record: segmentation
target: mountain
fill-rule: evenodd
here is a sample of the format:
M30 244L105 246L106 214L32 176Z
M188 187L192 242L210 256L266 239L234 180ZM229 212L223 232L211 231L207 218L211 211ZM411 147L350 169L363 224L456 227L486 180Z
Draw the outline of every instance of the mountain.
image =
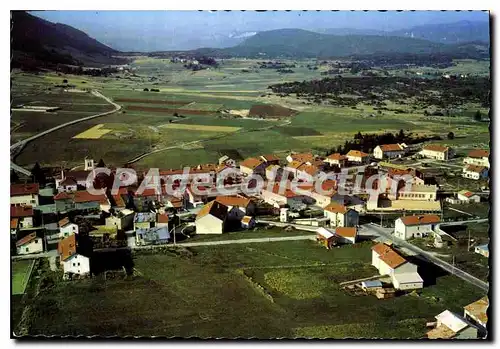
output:
M96 67L105 65L126 63L125 59L112 57L120 53L90 37L85 33L70 26L63 24L50 22L32 15L24 11L11 11L11 41L12 63L12 67L23 66L35 66L51 64L61 64L95 66Z
M342 36L349 35L377 35L382 36L387 35L388 32L381 30L369 29L347 28L326 28L322 29L317 29L312 31L323 34L338 35Z
M418 26L406 29L388 32L389 35L423 39L436 42L448 44L455 44L469 42L475 42L479 41L487 43L490 43L489 26L489 22L471 21L461 21L453 23L431 24Z
M197 54L209 54L214 56L257 57L265 58L278 57L313 58L322 58L345 57L355 55L368 55L378 53L406 53L419 54L442 53L453 54L454 50L458 50L462 56L470 51L473 56L479 55L478 51L484 50L484 43L482 48L471 45L458 47L421 39L393 36L367 35L348 35L342 36L318 33L300 29L280 29L260 32L248 38L240 44L231 48L219 49L202 49L193 51Z

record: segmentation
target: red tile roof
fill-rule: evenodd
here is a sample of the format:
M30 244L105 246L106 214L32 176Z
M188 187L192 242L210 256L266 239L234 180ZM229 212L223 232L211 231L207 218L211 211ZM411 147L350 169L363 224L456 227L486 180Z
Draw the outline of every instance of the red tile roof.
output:
M251 200L248 198L240 196L234 195L232 196L218 196L216 197L216 201L225 205L229 207L230 206L245 207L245 208L250 204Z
M252 169L252 170L256 168L263 163L263 161L257 158L249 158L240 163L240 167L242 166L248 168Z
M474 158L478 158L489 157L489 151L480 149L476 149L474 150L473 150L468 153L468 157Z
M383 144L385 145L380 145L381 150L385 152L403 151L403 150L399 144Z
M486 170L487 170L487 168L483 166L469 165L466 167L466 171L470 172L481 173Z
M273 162L281 160L280 159L280 158L273 154L265 154L267 155L262 155L261 158L263 160L266 162L270 162L273 161Z
M169 216L166 214L157 214L157 223L168 223L169 221Z
M348 157L339 153L335 153L327 156L327 159L341 161L348 159L346 158Z
M426 150L437 152L441 152L441 153L445 152L449 150L449 147L435 144L429 144L425 146L424 145L423 149Z
M58 251L61 259L63 262L76 253L76 237L74 234L59 241L58 247Z
M32 241L37 238L37 237L36 233L32 233L24 237L16 242L16 247L19 247L28 243Z
M10 188L10 192L11 192L10 196L16 196L29 195L38 194L39 192L39 184L35 183L32 183L28 184L12 184Z
M348 212L349 209L345 206L337 203L332 203L330 204L323 209L325 210L334 213L340 213L344 214Z
M387 251L391 250L391 247L383 243L379 243L372 247L372 250L376 252L379 255L385 254Z
M74 196L70 194L65 192L61 192L54 196L54 200L61 200L72 199L73 197Z
M33 216L34 212L32 206L24 205L11 205L10 210L10 214L12 218Z
M306 162L310 162L314 161L315 156L311 153L298 153L294 154L291 154L290 157L291 157L293 161Z
M200 211L198 213L196 219L200 219L209 214L218 218L221 220L224 220L226 216L228 209L228 207L214 200L202 207Z
M358 236L357 235L357 228L355 227L337 227L335 230L336 234L346 238L350 238Z
M403 264L407 262L405 258L404 258L391 248L390 250L383 254L379 256L379 259L389 266L390 268L394 269Z
M101 195L93 195L87 192L82 190L83 191L78 191L74 193L74 202L76 203L91 202L98 202L101 204L107 204L108 202L107 196L103 194Z
M71 177L66 177L66 178L58 184L61 186L72 186L77 185L77 184L76 180Z
M58 222L59 227L63 227L71 223L68 217L66 217L62 219Z
M280 188L280 184L279 183L275 183L271 189L271 191L275 194L283 196L287 198L291 198L296 197L301 195L296 193L295 193L291 190L290 189L288 185L284 185L286 186L282 189ZM282 192L280 194L280 190L282 190Z
M367 157L370 155L368 154L358 150L351 150L345 155L353 157L359 157L364 158L362 157Z
M18 218L12 218L10 222L10 229L17 229L19 220Z
M439 223L440 221L440 217L436 215L413 215L415 216L410 216L400 217L401 220L405 225L410 226L415 225L426 224Z

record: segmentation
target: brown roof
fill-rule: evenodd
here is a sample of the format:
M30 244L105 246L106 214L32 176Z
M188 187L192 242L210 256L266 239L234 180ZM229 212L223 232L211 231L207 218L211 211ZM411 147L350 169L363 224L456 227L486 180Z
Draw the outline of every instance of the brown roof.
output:
M36 233L32 233L24 237L16 242L16 247L19 247L28 243L37 238L37 237Z
M74 196L70 194L65 192L61 192L54 196L54 200L59 200L72 199L73 197Z
M226 216L228 209L228 207L223 204L218 202L214 200L202 207L200 211L198 213L196 219L199 219L209 214L218 218L222 220L224 220Z
M39 192L39 184L35 183L32 183L28 184L12 184L10 188L10 192L11 192L10 196L18 196L25 195L38 194Z
M73 234L59 241L58 247L58 251L61 259L63 262L76 253L76 238L75 234Z
M376 252L379 256L380 255L384 254L390 250L391 250L391 247L383 243L379 243L372 247L372 250Z
M77 183L75 179L71 177L66 177L66 178L58 184L61 186L65 186L72 185L72 186L77 185Z
M480 173L487 169L487 168L483 166L469 165L466 167L466 171Z
M327 156L327 159L334 160L342 161L343 160L347 159L347 157L346 156L339 153L333 153L335 154L331 154Z
M312 176L316 174L319 170L317 166L313 165L302 164L296 169L299 171L304 172Z
M254 169L263 163L263 161L257 158L247 158L242 162L240 163L240 167L243 166L247 168Z
M424 150L426 150L438 152L445 152L449 150L449 147L435 144L428 144L423 147Z
M406 226L410 226L424 224L439 223L440 221L440 217L436 215L413 215L415 216L411 216L399 217Z
M293 169L297 169L304 164L303 162L295 160L292 161L286 165L286 167L293 168Z
M66 217L62 219L58 222L59 227L64 227L64 226L69 224L71 223L68 217Z
M17 218L12 218L10 222L10 229L16 229L18 227L18 223L19 219Z
M102 204L106 204L108 201L106 195L102 194L103 195L93 195L84 190L80 191L78 191L74 193L74 202L76 203L89 202L98 202Z
M273 154L265 154L267 155L263 155L259 157L266 162L277 161L281 160L280 159L280 158Z
M295 193L291 190L290 189L288 185L285 185L284 189L281 190L284 190L280 193L281 188L280 187L280 183L275 183L272 188L271 191L275 194L283 196L287 198L291 198L296 197L301 195L296 193Z
M489 151L480 149L476 149L474 150L473 150L468 153L468 157L474 158L478 158L489 157Z
M298 153L294 154L291 154L290 157L291 157L293 161L306 162L312 162L314 159L314 155L311 153Z
M487 296L484 296L484 297L464 307L464 310L468 311L471 314L482 323L487 323L488 318L487 317L487 309L489 306L489 300Z
M394 269L403 264L407 262L406 259L405 259L394 250L392 248L388 248L390 249L385 253L379 256L380 260L381 260L393 269Z
M10 214L12 218L33 216L33 210L32 206L24 205L11 205L10 210Z
M246 207L250 204L251 200L248 198L240 196L234 195L232 196L218 196L216 197L216 201L223 204L223 205L230 206Z
M357 228L355 227L337 227L335 230L336 234L346 238L350 238L358 236L357 235Z
M456 333L445 325L443 324L427 332L427 338L430 339L449 339L453 338L456 334Z
M241 221L241 222L245 224L249 224L253 217L249 216L244 216Z
M350 150L347 154L347 156L356 157L366 157L370 155L368 154L358 150Z
M69 171L64 173L64 178L70 178L76 181L86 181L89 175L92 171L88 170L87 171L83 170L77 170L73 171Z
M340 213L345 214L349 210L346 206L336 203L332 203L330 204L323 209L325 210L334 213Z
M157 223L168 223L169 221L169 216L166 214L157 214Z
M403 150L399 144L383 144L385 145L380 145L381 150L384 151L389 151L387 152L394 151L401 151Z

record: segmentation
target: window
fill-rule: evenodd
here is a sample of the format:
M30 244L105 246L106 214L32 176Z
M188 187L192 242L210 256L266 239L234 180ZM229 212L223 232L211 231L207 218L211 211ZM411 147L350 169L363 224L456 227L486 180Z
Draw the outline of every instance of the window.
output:
M29 248L27 246L25 249L25 252L29 252Z
M73 266L76 266L75 262L74 264L73 262Z
M64 235L66 238L68 236L68 232L65 232Z
M35 239L34 243L35 242L37 245L38 243L38 239Z
M80 266L80 262L76 263L79 265L77 266Z

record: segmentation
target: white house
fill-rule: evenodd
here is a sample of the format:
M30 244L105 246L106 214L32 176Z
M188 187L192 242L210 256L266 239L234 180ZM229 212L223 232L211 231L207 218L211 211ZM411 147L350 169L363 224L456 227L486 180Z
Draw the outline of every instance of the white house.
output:
M58 222L59 230L59 236L60 238L64 238L69 236L73 234L78 234L78 225L74 223L71 223L68 217L62 219Z
M228 207L228 218L237 220L241 220L245 216L251 216L255 214L255 205L253 201L249 198L237 195L231 196L217 196L216 201Z
M43 238L37 237L36 233L31 233L16 242L17 255L38 253L42 253L44 249L43 248Z
M389 159L401 157L405 154L405 151L401 145L397 144L386 144L382 145L379 145L375 147L373 152L374 158L379 159Z
M394 235L398 238L405 240L410 239L416 237L423 237L434 230L434 228L440 221L440 217L436 215L417 215L413 216L407 216L398 218L395 222L395 230Z
M480 197L478 194L473 194L475 193L465 190L463 190L457 193L457 199L462 202L467 203L479 203L481 198Z
M280 183L276 183L270 188L264 187L261 192L261 198L267 203L276 207L286 205L293 206L302 204L304 200L304 196L294 192L288 188L288 185L284 185L284 187L281 191Z
M128 230L133 227L134 219L134 211L127 209L123 209L118 211L113 215L105 219L105 226L113 226L117 228L117 230Z
M73 192L77 191L78 187L77 182L74 178L70 177L66 177L66 178L59 182L58 185L57 189L59 193L62 192Z
M480 166L484 166L485 167L490 168L490 164L489 159L490 152L486 150L478 149L469 152L467 158L466 156L463 160L464 164Z
M477 328L465 319L458 315L453 313L448 310L446 310L436 316L436 327L433 329L427 332L427 339L477 339L478 335Z
M390 246L380 243L372 247L372 265L378 269L380 275L387 275L391 277L394 288L401 290L407 290L423 288L423 281L417 271L417 266L409 262L393 249Z
M401 200L405 200L426 201L436 201L438 188L436 185L413 184L410 190L404 190L407 188L403 187L398 191L397 199Z
M357 235L357 228L355 227L337 227L335 230L335 234L339 242L352 244L356 243Z
M236 162L235 160L230 158L226 155L223 155L223 156L219 158L218 163L220 165L225 165L230 167L234 167L236 166Z
M365 164L369 163L370 159L370 155L361 151L357 150L350 150L346 155L349 162L352 162L360 164Z
M336 203L332 203L324 208L324 217L330 218L330 227L353 227L358 225L359 219L359 213L356 211L345 206Z
M293 153L295 154L291 154L286 157L287 162L291 163L292 162L297 162L311 164L315 161L315 156L311 153Z
M10 188L10 203L16 205L26 205L31 206L35 208L39 205L39 185L35 183L31 183L29 184L12 184Z
M241 162L240 165L240 170L243 174L250 175L254 173L256 174L265 175L265 169L267 165L266 162L258 158L248 158Z
M63 270L65 274L70 274L86 275L90 273L90 259L87 257L77 253L67 256L67 258L63 259Z
M204 206L198 213L195 221L196 229L197 234L223 234L228 211L228 207L214 200Z
M453 152L452 148L445 146L434 144L429 144L424 146L422 150L420 151L420 155L421 155L427 158L430 158L438 160L448 160L453 157Z
M11 219L16 219L16 230L17 228L21 229L32 228L34 224L33 218L34 214L33 208L31 206L21 205L11 205L10 209Z
M470 165L466 165L463 169L462 177L463 176L464 178L475 179L473 180L486 179L488 176L488 168L484 166Z
M341 168L345 167L347 159L347 156L343 155L342 155L339 153L335 153L327 156L324 162L327 163L332 166L337 166Z

